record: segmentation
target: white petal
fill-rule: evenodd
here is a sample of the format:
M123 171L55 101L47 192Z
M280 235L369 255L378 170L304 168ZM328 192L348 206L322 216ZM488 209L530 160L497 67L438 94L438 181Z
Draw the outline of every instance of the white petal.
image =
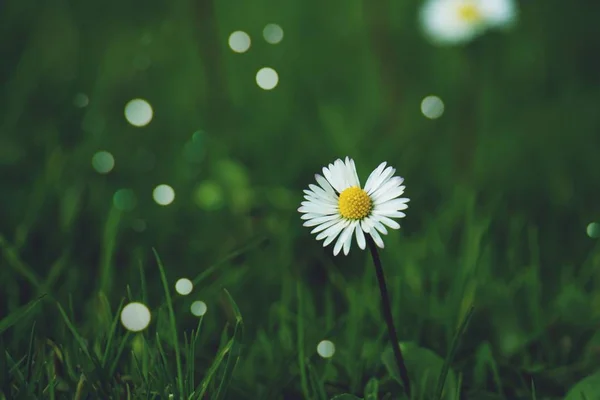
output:
M393 167L389 166L383 171L377 179L372 184L371 190L366 192L370 195L375 192L381 187L386 184L388 180L392 177L396 170Z
M303 226L308 227L314 226L330 221L331 221L336 219L340 217L336 215L326 215L328 216L323 216L311 219L305 222L304 222Z
M371 226L368 222L368 219L363 219L361 222L361 227L364 232L367 233L372 229L372 224Z
M323 244L323 247L325 247L332 243L342 230L349 222L350 221L341 221L337 223L340 225L340 230L334 234L328 236L325 240Z
M404 192L405 186L401 185L402 177L393 177L384 184L380 186L377 190L372 193L371 196L375 203L380 203L399 196ZM391 196L391 193L396 193L399 192L399 194Z
M338 197L337 196L331 187L329 191L324 190L324 189L319 186L310 183L309 187L314 193L316 195L325 199L328 199L332 201L337 201ZM327 183L327 181L323 178L322 178L325 183Z
M317 198L313 196L306 195L305 197L304 195L304 199L311 204L317 205L325 207L337 207L338 205L337 203L329 202L326 201L320 198ZM306 204L301 204L304 205L308 205Z
M324 215L322 214L309 213L305 213L301 215L301 219L303 220L307 220L315 218L321 217Z
M373 182L379 177L381 173L384 169L386 165L386 162L382 162L374 171L372 171L367 180L364 188L365 192L369 193L371 189Z
M334 224L326 229L322 232L317 235L316 239L321 240L326 237L331 237L335 238L347 225L345 224L349 221L347 221L342 220L335 224Z
M407 215L405 213L398 211L387 211L374 210L372 215L381 216L385 216L391 218L403 218Z
M335 215L336 218L331 220L332 221L325 222L318 226L314 228L311 232L311 234L314 234L324 230L334 225L343 221L341 217L339 215Z
M378 204L375 207L376 210L381 211L397 211L406 209L409 207L406 203L410 202L408 198L398 198L400 199L396 199L390 200L384 203Z
M345 227L343 231L339 236L333 250L334 256L338 254L348 237L350 234L350 237L353 232L353 225L350 223Z
M321 188L327 193L331 196L335 198L337 197L334 191L334 190L327 180L322 176L318 174L315 174L315 179Z
M341 159L337 159L334 164L335 168L332 172L337 177L335 177L340 183L340 192L347 188L351 186L348 178L349 174L349 171L345 163Z
M327 206L332 206L336 207L338 206L338 202L323 198L309 195L304 196L305 200L306 200L315 204L321 204Z
M343 164L341 160L336 160L334 164L329 164L329 166L323 168L323 173L325 177L332 187L339 193L341 193L345 187L344 186L343 176L340 175L339 171L339 166L338 162Z
M384 248L384 243L380 235L379 234L376 230L372 230L369 234L370 234L377 246L381 248Z
M372 232L376 230L385 235L387 235L388 232L384 225L379 221L377 216L371 216L367 219L369 223L374 229L371 229L370 232Z
M366 246L366 242L362 227L360 226L363 224L357 224L355 229L356 233L356 238L359 248L364 250Z
M348 187L357 186L355 187L360 187L360 184L355 165L354 161L348 157L347 156L345 161L346 171L346 176Z
M352 231L348 237L346 239L344 243L343 248L344 255L348 255L350 250L353 236L354 230L352 230Z
M374 216L378 221L387 226L393 229L399 229L400 227L400 225L395 221L385 216L380 215L378 216Z
M299 212L303 213L305 212L318 214L325 215L334 214L338 212L336 208L332 207L325 207L308 203L310 204L303 205L299 208L298 209Z

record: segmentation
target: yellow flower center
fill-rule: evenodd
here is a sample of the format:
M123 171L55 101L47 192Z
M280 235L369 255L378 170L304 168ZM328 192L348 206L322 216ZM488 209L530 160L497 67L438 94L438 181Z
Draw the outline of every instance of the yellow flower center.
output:
M360 220L368 216L372 209L372 201L368 194L365 191L358 187L354 186L346 189L339 195L339 210L342 217L346 219L356 220Z
M483 18L478 8L475 4L464 4L459 7L458 12L459 18L465 22L474 23L479 21Z

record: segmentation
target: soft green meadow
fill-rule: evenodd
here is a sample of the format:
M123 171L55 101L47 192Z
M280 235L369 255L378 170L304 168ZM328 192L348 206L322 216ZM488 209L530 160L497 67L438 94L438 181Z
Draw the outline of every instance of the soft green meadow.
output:
M406 399L382 315L379 289L370 255L353 243L349 256L335 255L304 228L297 209L316 172L337 158L353 157L362 183L379 163L386 160L404 178L410 203L400 230L390 230L380 254L390 294L392 313L410 378L413 399L600 400L600 137L598 61L600 42L599 6L580 1L518 2L518 17L510 30L494 29L462 45L434 46L424 38L419 21L420 1L247 2L202 0L119 2L6 0L0 7L0 399L146 399L387 400ZM120 312L134 301L150 310L150 325L138 332L125 329ZM143 323L143 315L133 308L134 322Z

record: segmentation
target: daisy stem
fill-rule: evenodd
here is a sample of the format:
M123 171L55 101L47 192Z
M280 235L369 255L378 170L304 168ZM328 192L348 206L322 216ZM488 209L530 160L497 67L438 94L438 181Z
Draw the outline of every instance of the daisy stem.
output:
M410 383L408 373L400 347L397 333L394 324L391 309L390 300L388 292L384 273L376 245L371 236L367 233L366 240L371 253L380 290L383 316L387 326L389 336L396 361L406 394L410 399Z

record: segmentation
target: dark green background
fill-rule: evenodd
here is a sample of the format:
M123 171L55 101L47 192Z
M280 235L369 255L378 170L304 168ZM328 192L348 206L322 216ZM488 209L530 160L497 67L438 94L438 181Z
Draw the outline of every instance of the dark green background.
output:
M389 161L405 179L411 201L401 231L388 234L382 257L390 282L400 335L445 354L460 309L473 300L476 310L458 369L464 368L466 388L494 391L494 384L472 377L477 346L489 340L511 390L517 391L519 368L538 375L546 394L559 395L590 371L600 307L600 254L586 232L587 223L600 220L600 57L600 7L589 1L520 1L518 21L510 32L492 31L464 46L434 47L425 40L418 24L418 1L130 1L16 1L0 2L0 228L5 256L0 260L0 309L4 314L37 294L23 267L45 281L52 270L56 275L50 292L65 303L71 295L82 326L90 318L94 294L101 288L116 307L128 284L139 291L139 264L146 270L152 308L164 302L151 248L157 248L172 282L182 276L195 277L234 250L258 239L261 245L224 263L197 286L192 296L208 303L204 334L208 347L218 339L225 319L219 301L220 287L227 287L240 306L247 327L250 352L238 368L233 386L258 388L274 379L272 371L287 371L294 349L279 332L292 329L297 282L304 287L312 305L307 312L307 347L311 352L335 322L355 333L334 336L341 364L334 380L360 394L361 382L378 370L378 349L361 358L359 342L375 341L384 328L378 313L378 295L367 255L354 247L349 257L334 257L302 227L297 208L314 174L337 157L354 157L362 182L381 161ZM154 109L153 121L143 129L130 126L123 115L126 102L137 97L146 99ZM444 99L443 117L429 121L420 111L421 100L432 93ZM107 176L93 171L90 158L99 150L111 151L117 163ZM265 65L277 70L280 84L267 92L255 85L255 73ZM253 38L249 52L237 55L226 44L230 32L244 30ZM154 186L165 183L173 187L177 196L170 206L160 207L151 199ZM130 187L138 200L130 211L114 207L114 192ZM274 46L263 41L262 28L273 22L284 28L284 41ZM54 309L48 305L37 324L50 333L56 329ZM182 327L195 325L184 299L179 311ZM254 342L264 332L275 356L263 361L265 343ZM73 104L78 92L88 95L90 104L81 109ZM361 313L350 312L352 301L367 304ZM208 203L206 191L220 193L220 201ZM572 364L576 366L554 375L546 371ZM141 220L148 226L142 233L131 228ZM565 340L572 344L564 354L556 348ZM290 371L291 393L299 390ZM365 362L360 368L345 359Z

